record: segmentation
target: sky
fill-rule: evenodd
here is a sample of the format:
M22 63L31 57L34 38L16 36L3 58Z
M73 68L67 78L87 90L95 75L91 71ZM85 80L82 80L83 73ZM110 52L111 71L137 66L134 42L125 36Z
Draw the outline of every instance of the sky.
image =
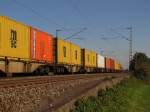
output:
M129 38L129 31L125 28L132 26L133 30L133 53L137 52L141 52L146 53L149 57L150 55L150 0L0 0L0 15L8 16L16 20L40 29L54 35L55 36L57 28L62 30L58 32L58 36L65 39L65 38L69 37L74 34L83 30L83 28L87 28L85 30L72 38L73 39L67 40L72 42L81 46L81 47L90 49L107 56L111 57L120 61L124 68L127 68L128 64L129 46L129 42L126 40L121 38L122 35L127 38ZM102 38L108 38L105 40Z

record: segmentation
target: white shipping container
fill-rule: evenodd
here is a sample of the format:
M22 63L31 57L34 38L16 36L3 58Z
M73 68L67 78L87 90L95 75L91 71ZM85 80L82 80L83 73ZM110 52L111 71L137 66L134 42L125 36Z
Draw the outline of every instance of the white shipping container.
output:
M97 60L98 68L105 68L105 57L99 54L97 56Z

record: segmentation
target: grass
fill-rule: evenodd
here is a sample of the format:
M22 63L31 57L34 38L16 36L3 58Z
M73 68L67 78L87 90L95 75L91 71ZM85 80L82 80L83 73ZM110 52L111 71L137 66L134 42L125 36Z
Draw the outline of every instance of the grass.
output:
M148 85L145 83L139 80L135 80L135 79L131 81L134 81L129 83L128 94L127 93L128 99L128 107L126 107L127 111L128 112L150 112L150 85Z
M100 90L97 97L89 97L89 98L85 100L81 99L76 102L75 105L75 110L74 108L73 112L150 112L150 85L149 85L144 82L140 80L134 79L136 78L132 78L125 81L111 89L108 89L104 91Z

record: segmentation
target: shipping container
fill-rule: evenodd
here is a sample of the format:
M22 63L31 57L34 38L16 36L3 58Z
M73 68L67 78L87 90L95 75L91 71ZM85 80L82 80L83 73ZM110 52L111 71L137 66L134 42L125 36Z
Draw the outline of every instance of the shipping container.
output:
M114 60L110 58L110 69L113 70L114 70Z
M115 61L115 70L118 70L118 63L119 62Z
M120 65L116 60L115 63L115 70L120 70Z
M59 38L58 40L57 38L57 63L60 64L77 65L81 65L81 48L79 46L72 43Z
M54 40L52 35L48 34L49 33L44 32L32 27L30 27L30 57L32 61L34 60L38 62L39 61L45 61L49 63L53 63L54 58L53 53L54 55L53 51L54 53L53 46L53 40Z
M122 70L122 67L120 63L119 64L119 70Z
M110 64L110 59L111 58L105 57L105 68L110 70L111 69Z
M116 60L112 59L112 70L115 70L115 61Z
M91 55L89 50L85 49L83 49L83 55L84 53L83 57L84 61L83 62L84 66L89 67L90 67L92 66L91 61Z
M60 64L70 64L70 53L71 55L70 48L70 43L61 39L57 39L57 63Z
M14 58L12 59L16 59L19 60L17 59L28 60L29 58L29 49L30 43L29 45L30 41L30 28L26 25L22 23L16 21L8 18L4 16L0 16L0 57L7 57L7 59Z
M71 64L74 65L81 65L81 50L80 46L78 46L72 43L70 43L71 45Z
M117 69L117 61L115 59L114 68L116 71Z
M82 62L83 66L88 67L97 67L97 56L96 52L86 49L82 49Z
M97 56L97 62L98 68L105 68L105 57L99 54Z
M97 67L97 53L95 51L91 51L91 57L92 55L91 59L92 67Z

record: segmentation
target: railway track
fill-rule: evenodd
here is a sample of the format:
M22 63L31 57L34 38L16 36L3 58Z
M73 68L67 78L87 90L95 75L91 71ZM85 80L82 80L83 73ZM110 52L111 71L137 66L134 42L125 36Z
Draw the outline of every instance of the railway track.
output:
M109 74L105 75L107 74L103 75L105 74L101 75L102 76L98 75L100 76L95 75L95 77L100 78L97 80L92 80L88 82L81 84L79 86L72 88L70 88L59 97L53 101L51 101L48 103L49 105L48 109L47 107L44 107L44 112L55 112L55 111L57 112L57 109L61 108L64 105L68 103L74 99L78 98L81 95L85 93L95 87L103 83L107 83L105 82L113 79L115 79L116 80L122 77L123 77L123 75L119 75Z
M45 76L29 77L14 78L0 79L0 87L8 87L21 86L25 86L38 84L49 83L58 83L66 81L83 80L92 80L94 78L101 78L112 77L116 76L114 77L118 77L121 75L117 75L113 73L110 74L109 72L108 74L106 73L104 74L99 74L93 75L95 74L81 75L68 75L52 76Z
M9 111L14 112L16 112L21 109L24 111L28 112L29 111L33 111L40 112L39 110L43 111L44 112L51 112L58 109L65 104L84 93L100 84L104 84L106 80L107 81L117 80L117 78L121 78L124 74L110 73L106 73L102 74L96 74L78 75L71 75L51 76L46 76L26 77L20 77L10 78L0 79L0 100L1 98L0 107L0 111L9 112Z

